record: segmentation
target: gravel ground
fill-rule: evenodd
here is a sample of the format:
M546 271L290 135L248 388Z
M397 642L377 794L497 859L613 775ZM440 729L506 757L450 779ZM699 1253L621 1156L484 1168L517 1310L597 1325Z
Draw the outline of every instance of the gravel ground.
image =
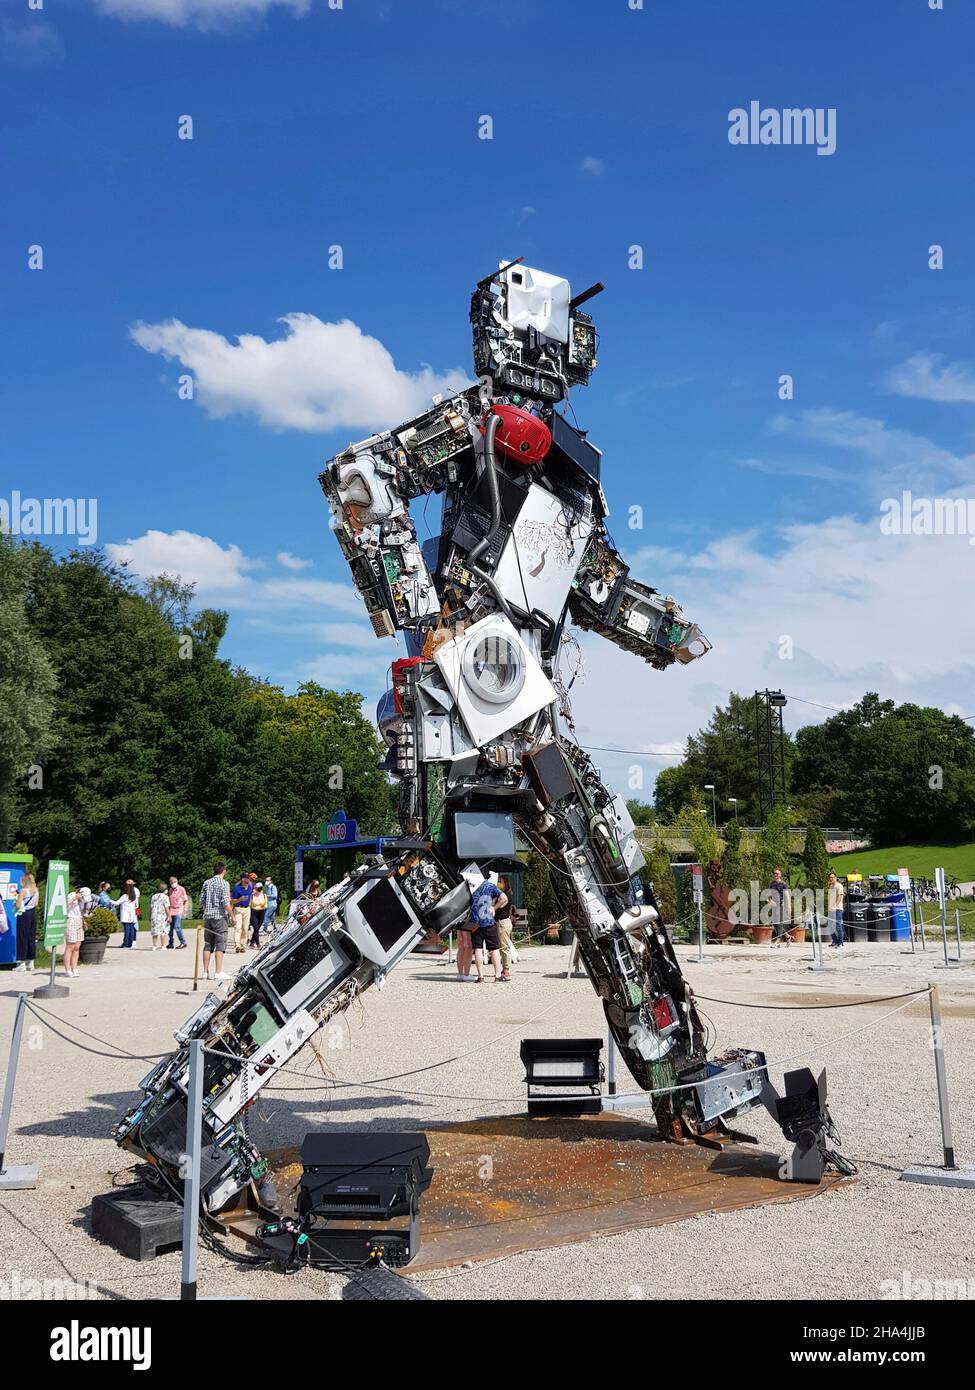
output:
M899 1182L904 1166L941 1161L940 1137L926 999L884 1018L896 1003L803 1012L781 1006L871 999L937 983L941 992L955 1143L959 1161L972 1162L975 1097L975 956L967 942L962 970L934 970L938 953L903 954L902 945L858 945L830 955L831 973L810 973L810 948L708 947L701 965L693 948L679 948L683 966L698 994L730 1002L701 1004L717 1031L719 1045L763 1048L771 1059L827 1067L831 1107L845 1153L860 1166L859 1182L811 1200L714 1215L422 1276L414 1282L431 1298L877 1298L888 1280L972 1280L975 1193ZM337 1082L379 1082L374 1086L331 1084L310 1050L300 1055L302 1075L284 1075L255 1108L250 1130L261 1148L292 1144L327 1117L336 1124L396 1129L522 1110L525 1097L518 1045L523 1035L582 1036L604 1032L598 1003L585 979L565 980L566 949L537 946L524 952L511 986L460 984L446 961L413 957L328 1036L321 1057ZM87 1281L99 1298L170 1298L179 1288L179 1256L172 1254L140 1266L92 1239L87 1207L94 1195L123 1180L132 1160L110 1139L110 1126L131 1102L150 1061L85 1053L28 1019L7 1161L40 1164L36 1190L0 1194L0 1297L27 1293L26 1279ZM150 952L145 934L136 953L110 946L104 965L83 969L68 998L46 1006L55 1015L133 1055L169 1051L172 1031L203 999L190 988L191 952ZM343 1297L343 1279L309 1270L293 1277L239 1267L204 1249L200 1259L200 1291L213 1295L276 1298ZM21 975L0 976L0 1044L6 1054ZM782 1149L781 1133L763 1112L753 1112L742 1125L770 1149ZM449 1058L459 1060L383 1087L382 1079ZM623 1071L619 1089L635 1089Z

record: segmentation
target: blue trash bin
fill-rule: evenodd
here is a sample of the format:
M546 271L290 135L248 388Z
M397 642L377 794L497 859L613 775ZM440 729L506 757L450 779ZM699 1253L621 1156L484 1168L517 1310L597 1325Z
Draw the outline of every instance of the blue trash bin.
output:
M16 927L14 913L14 902L24 873L32 862L32 856L12 853L0 853L0 895L7 931L0 934L0 965L13 964L16 959Z
M894 941L907 941L911 940L912 928L910 910L906 901L906 895L902 890L885 896L884 902L891 906L891 936Z

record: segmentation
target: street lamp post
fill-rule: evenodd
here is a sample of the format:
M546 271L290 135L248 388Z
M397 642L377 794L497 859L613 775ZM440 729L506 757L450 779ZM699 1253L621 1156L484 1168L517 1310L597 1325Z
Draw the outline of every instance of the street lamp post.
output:
M704 784L704 790L711 790L712 794L712 802L713 824L716 831L717 829L716 806L716 793L714 784Z
M738 818L737 807L737 798L730 797L726 800L735 808L733 814L736 822Z

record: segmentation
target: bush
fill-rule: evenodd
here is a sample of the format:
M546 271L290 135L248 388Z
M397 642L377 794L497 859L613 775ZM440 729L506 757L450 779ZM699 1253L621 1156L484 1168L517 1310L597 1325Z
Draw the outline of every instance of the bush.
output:
M675 878L669 862L668 851L662 841L658 841L654 846L640 872L642 882L652 884L653 892L658 904L663 921L667 924L673 924L677 915L677 892Z
M528 914L529 925L539 927L558 920L561 915L551 884L548 863L541 854L533 851L528 855L524 873L523 892L524 904Z
M84 919L84 927L86 938L95 938L109 935L120 930L120 922L110 909L103 907L97 907L89 916Z

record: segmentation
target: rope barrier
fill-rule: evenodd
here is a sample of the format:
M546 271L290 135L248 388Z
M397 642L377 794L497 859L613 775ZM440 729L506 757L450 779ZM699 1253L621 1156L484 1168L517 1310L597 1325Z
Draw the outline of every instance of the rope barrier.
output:
M464 1059L489 1048L549 1013L560 1001L556 1001L538 1015L468 1051L410 1071L367 1081L333 1079L307 1086L277 1088L283 1091L306 1091L362 1088L439 1099L452 1099L494 1104L505 1104L520 1100L521 1096L494 1097L440 1093L410 1092L388 1087L384 1083L428 1072ZM767 1073L773 1068L818 1054L875 1026L907 1008L919 998L930 994L932 987L888 997L907 1001L897 1007L851 1031L806 1050L753 1067L743 1069L739 1076L745 1076L757 1071ZM110 1057L116 1060L158 1060L171 1054L157 1054L150 1057L139 1057L124 1052L102 1053L86 1047L63 1034L45 1019L41 1019L55 1034L71 1045L91 1054ZM697 1088L702 1082L693 1082L670 1087L652 1088L642 1092L648 1096L668 1095ZM246 1060L222 1049L210 1048L207 1053L240 1062ZM882 1000L864 1000L848 1005L826 1006L795 1006L799 1008L850 1007L886 1001ZM292 1063L280 1063L266 1068L275 1073L294 1070ZM61 1020L93 1040L111 1047L109 1042ZM25 1005L32 1013L38 1009L31 1001ZM741 1007L774 1007L758 1005L752 1006L742 1003ZM734 1002L710 1000L707 1002Z
M746 1001L722 999L705 995L692 991L694 999L717 1004L762 1010L783 1011L801 1011L823 1009L836 1009L858 1007L901 999L920 997L929 994L930 986L894 995L862 1000L857 1000L826 1004L800 1005L778 1005L751 1003Z

